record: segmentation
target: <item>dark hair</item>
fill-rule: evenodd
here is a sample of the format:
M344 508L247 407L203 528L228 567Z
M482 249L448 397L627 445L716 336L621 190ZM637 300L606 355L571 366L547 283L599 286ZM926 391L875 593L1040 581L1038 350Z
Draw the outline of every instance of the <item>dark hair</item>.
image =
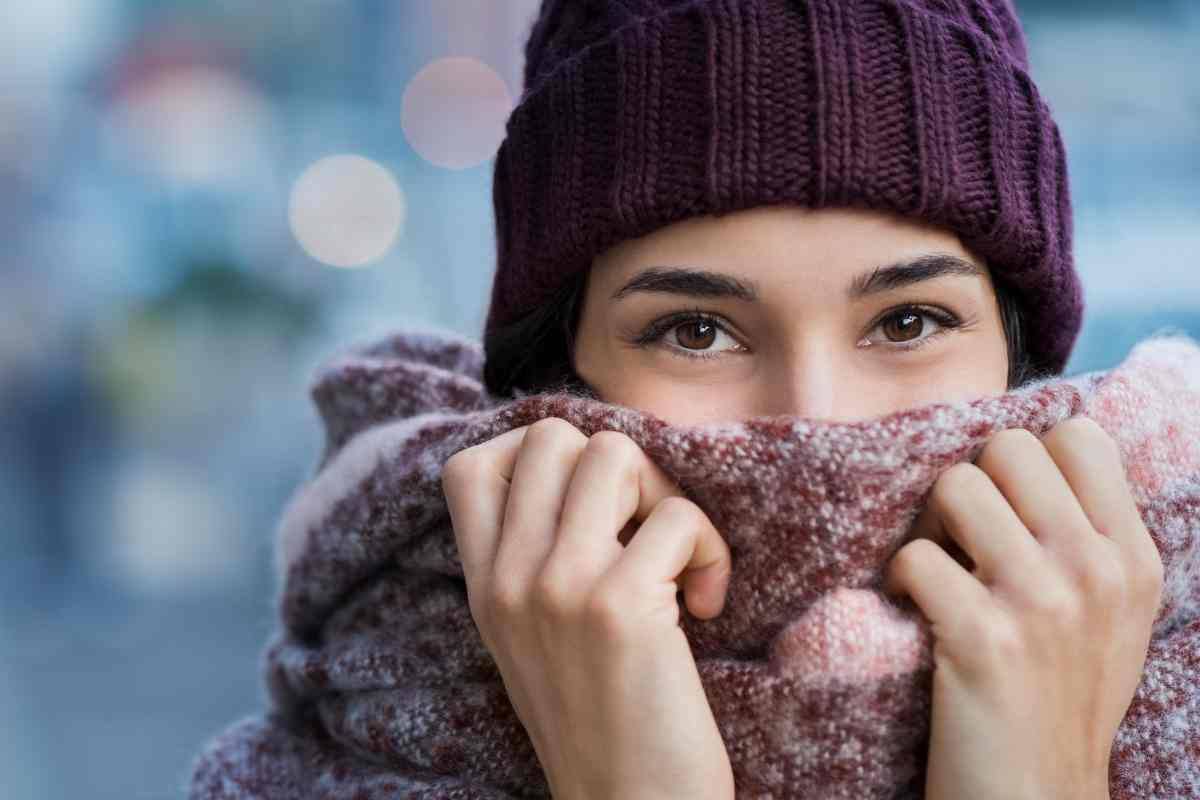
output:
M594 397L599 396L573 369L571 353L587 283L587 270L566 281L554 297L516 321L487 333L484 338L485 363L483 372L484 382L489 393L498 398L509 398L539 392L562 391ZM1052 373L1035 368L1025 341L1025 321L1016 292L1005 283L993 279L1007 344L1009 365L1008 386L1010 390Z

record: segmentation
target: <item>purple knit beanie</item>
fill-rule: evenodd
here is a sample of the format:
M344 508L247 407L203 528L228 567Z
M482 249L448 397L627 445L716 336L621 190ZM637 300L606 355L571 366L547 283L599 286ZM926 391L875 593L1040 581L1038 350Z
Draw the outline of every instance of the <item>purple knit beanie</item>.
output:
M857 206L891 211L953 229L968 248L986 259L995 277L1014 288L1027 319L1027 342L1035 367L1061 374L1081 326L1083 298L1072 255L1072 218L1064 144L1050 110L1029 76L1025 38L1011 0L544 0L527 42L523 92L495 158L493 190L498 261L484 330L488 332L522 318L611 245L689 216L721 213L764 204L787 203L810 207Z

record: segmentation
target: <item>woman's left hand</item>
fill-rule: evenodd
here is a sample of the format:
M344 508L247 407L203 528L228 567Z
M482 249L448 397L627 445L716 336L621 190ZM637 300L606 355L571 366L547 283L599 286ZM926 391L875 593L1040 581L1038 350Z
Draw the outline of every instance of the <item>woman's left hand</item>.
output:
M1109 752L1140 681L1163 584L1162 560L1130 494L1119 450L1112 438L1090 418L1076 417L1056 425L1041 439L1025 429L1009 429L992 436L974 463L955 464L939 476L914 527L915 539L901 547L889 565L884 589L892 594L908 594L930 621L935 640L932 713L926 800L1021 798L1025 800L1095 800L1109 797ZM941 545L960 546L973 564L957 561Z

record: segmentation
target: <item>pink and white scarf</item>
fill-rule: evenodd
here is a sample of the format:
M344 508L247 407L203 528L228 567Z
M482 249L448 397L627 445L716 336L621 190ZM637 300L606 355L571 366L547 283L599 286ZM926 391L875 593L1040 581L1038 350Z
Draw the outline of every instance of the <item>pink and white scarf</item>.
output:
M481 384L481 345L443 330L410 328L336 358L321 369L312 389L328 438L317 474L297 490L282 519L277 550L281 579L278 629L261 654L270 707L220 732L197 757L191 778L191 800L315 798L334 800L550 797L539 762L470 616L453 534L440 484L440 467L452 453L548 415L564 418L587 434L609 428L627 433L705 510L731 546L734 564L725 610L713 620L698 620L681 604L681 619L733 766L738 798L907 799L922 795L929 730L932 638L925 618L880 594L883 569L901 544L937 475L956 462L973 460L993 433L1020 426L1040 436L1060 421L1080 413L1094 419L1118 441L1135 499L1164 561L1166 580L1143 678L1113 745L1110 778L1112 800L1200 799L1200 344L1181 335L1147 338L1112 370L1042 380L996 397L918 407L851 424L782 416L678 427L647 413L564 391L494 400Z

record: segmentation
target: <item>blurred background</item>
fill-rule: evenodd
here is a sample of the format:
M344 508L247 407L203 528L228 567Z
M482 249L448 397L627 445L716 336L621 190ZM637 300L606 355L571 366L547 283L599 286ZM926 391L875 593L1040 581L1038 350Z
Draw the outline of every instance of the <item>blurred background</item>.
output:
M493 266L491 161L520 88L522 46L538 0L207 0L37 0L8 15L0 31L0 662L0 798L182 798L191 760L209 738L263 704L257 657L273 625L271 547L275 521L289 493L315 466L322 435L306 389L315 364L338 349L408 320L479 334ZM1068 373L1112 367L1145 334L1168 327L1200 338L1200 24L1200 0L1017 0L1030 42L1034 77L1058 118L1067 144L1076 217L1076 254L1087 292L1086 323Z

